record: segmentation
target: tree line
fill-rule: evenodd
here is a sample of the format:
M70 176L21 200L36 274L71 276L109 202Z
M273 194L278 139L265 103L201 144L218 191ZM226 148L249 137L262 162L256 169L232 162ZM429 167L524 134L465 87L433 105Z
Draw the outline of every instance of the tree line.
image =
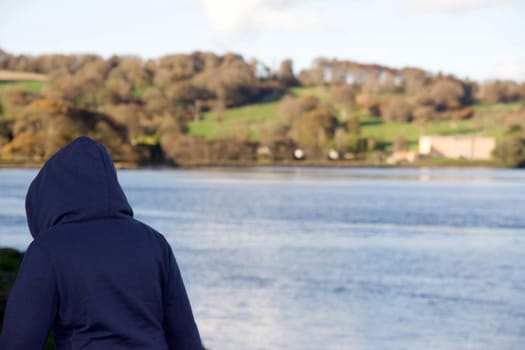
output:
M170 161L177 164L252 161L268 156L274 161L293 159L293 149L300 147L313 159L325 159L327 149L334 149L341 153L361 154L384 147L376 140L360 136L360 120L354 111L361 110L381 120L415 123L423 129L430 122L473 118L475 103L507 103L525 101L525 84L512 81L493 81L482 83L443 74L432 74L422 69L410 67L400 69L345 60L318 58L310 67L295 74L292 60L285 60L274 70L257 60L246 60L240 55L231 53L220 55L209 52L167 55L159 58L146 60L135 56L114 56L106 58L96 55L13 55L0 50L0 70L28 72L45 74L48 79L40 93L14 88L0 90L0 136L2 140L1 156L5 159L20 159L45 160L60 147L79 134L87 134L105 143L115 158L124 161L148 163ZM189 134L189 123L200 121L204 112L212 111L220 123L226 109L269 100L279 100L279 122L258 129L256 139L241 134L222 139L207 139ZM328 100L311 95L296 97L289 94L289 89L296 86L310 87L323 86L330 90ZM525 113L521 112L514 120L523 123ZM261 146L268 148L270 152L260 153Z

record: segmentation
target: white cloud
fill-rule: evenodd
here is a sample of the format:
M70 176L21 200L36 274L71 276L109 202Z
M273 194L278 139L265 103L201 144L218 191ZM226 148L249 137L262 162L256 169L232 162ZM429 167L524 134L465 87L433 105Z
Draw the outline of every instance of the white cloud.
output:
M501 66L496 70L496 74L497 78L501 79L510 80L521 81L525 81L525 59L516 61L505 64Z
M410 9L428 12L465 12L482 8L494 6L512 2L512 0L405 0L405 5Z
M284 29L298 31L318 26L320 22L319 17L315 16L310 16L306 18L301 17L293 13L290 9L298 0L201 0L202 7L214 30L221 34L237 36L242 36L256 31L260 31L271 28Z

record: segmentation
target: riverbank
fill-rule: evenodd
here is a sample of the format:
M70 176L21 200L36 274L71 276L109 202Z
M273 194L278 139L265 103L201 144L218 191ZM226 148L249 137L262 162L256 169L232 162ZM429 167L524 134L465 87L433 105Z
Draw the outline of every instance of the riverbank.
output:
M411 163L386 164L386 163L367 161L348 161L344 160L334 161L326 160L322 161L296 160L276 161L272 162L266 161L239 162L235 161L223 162L190 162L182 164L164 163L154 163L144 164L128 162L115 162L116 169L183 169L213 167L237 167L241 168L250 167L315 167L338 168L360 168L364 167L373 168L418 168L422 167L433 168L448 168L452 167L471 168L509 168L497 160L482 160L474 161L463 159L442 159L424 159ZM38 169L42 167L45 162L27 161L6 161L0 160L0 168L33 168Z

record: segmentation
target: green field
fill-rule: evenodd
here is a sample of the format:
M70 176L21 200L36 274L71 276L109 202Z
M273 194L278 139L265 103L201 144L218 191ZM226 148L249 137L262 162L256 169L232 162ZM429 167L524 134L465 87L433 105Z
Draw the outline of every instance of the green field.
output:
M0 93L7 90L12 89L21 89L28 92L39 94L42 90L44 82L40 81L20 80L0 80ZM5 106L1 106L3 101L2 96L0 96L0 118L9 118L9 112Z
M21 88L29 92L40 93L42 90L44 83L45 82L39 81L29 81L7 80L0 80L0 90L10 88Z
M514 102L510 103L477 103L473 106L475 111L501 112L504 112L516 110L520 108L522 104L519 102Z
M249 105L226 110L222 121L219 121L217 114L211 111L203 114L201 121L190 123L190 134L197 136L202 136L208 139L223 138L227 138L236 136L247 137L251 139L257 139L257 129L266 126L270 126L278 122L279 118L278 112L279 106L279 101L271 100L267 102L261 102ZM308 88L291 88L287 93L295 97L299 97L306 94L310 94L318 97L322 100L327 98L326 88L306 87Z
M402 135L409 143L411 149L416 149L419 137L423 135L461 135L500 136L504 133L505 128L495 120L482 126L474 120L447 121L433 122L424 126L420 126L411 123L395 122L384 122L374 116L360 115L361 127L361 132L363 136L367 136L374 137L376 140L387 143L392 143L398 135Z
M386 122L363 111L356 110L349 113L358 117L361 123L361 135L375 138L379 141L388 144L393 142L399 134L407 139L411 148L416 148L419 135L470 135L499 136L504 133L504 128L495 117L481 123L477 120L473 119L457 121L448 121L434 122L424 126L419 126L411 123L393 122ZM219 121L216 114L212 112L204 113L201 121L190 123L190 134L198 136L202 136L208 139L225 138L236 136L244 136L253 139L257 139L257 129L278 122L279 118L278 112L279 106L279 101L274 101L254 104L246 106L228 109L224 112L223 120ZM307 94L316 96L323 100L329 100L329 92L324 86L323 87L292 88L288 93L295 97ZM476 112L502 112L518 109L520 104L479 104L474 106Z
M220 138L226 138L236 136L244 136L252 139L256 138L256 129L262 125L274 123L278 120L278 110L279 102L265 102L241 107L229 109L225 111L223 120L219 121L216 113L212 112L205 112L201 121L190 123L190 134L198 136L202 136L209 139Z
M299 87L291 88L289 92L288 93L294 97L300 97L304 95L312 95L318 98L322 101L328 101L329 99L329 88L328 88L324 86L321 86L317 87Z

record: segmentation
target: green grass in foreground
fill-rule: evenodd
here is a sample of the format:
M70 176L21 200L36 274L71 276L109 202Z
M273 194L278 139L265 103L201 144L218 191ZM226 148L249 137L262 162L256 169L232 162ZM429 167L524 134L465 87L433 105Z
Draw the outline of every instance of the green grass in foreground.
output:
M7 80L3 80L5 81L0 81L0 90L10 88L21 88L29 92L40 93L42 90L44 83L45 82L39 81L21 81Z

